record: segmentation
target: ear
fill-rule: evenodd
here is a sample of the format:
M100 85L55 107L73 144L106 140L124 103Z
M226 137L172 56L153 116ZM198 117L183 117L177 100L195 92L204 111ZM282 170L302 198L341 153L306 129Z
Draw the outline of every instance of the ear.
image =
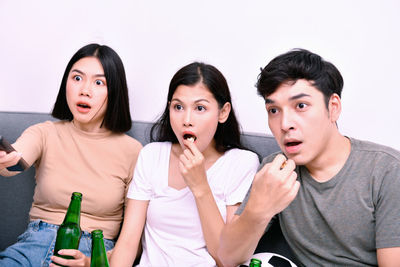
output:
M336 122L339 118L341 111L341 98L335 93L331 95L328 105L329 119L330 117L331 122Z
M228 102L226 102L220 110L219 113L218 119L219 123L223 123L228 119L231 109L231 104Z

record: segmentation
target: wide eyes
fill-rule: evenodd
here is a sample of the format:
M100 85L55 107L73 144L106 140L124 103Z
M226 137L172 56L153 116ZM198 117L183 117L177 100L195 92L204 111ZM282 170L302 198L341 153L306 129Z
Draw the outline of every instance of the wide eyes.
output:
M308 110L306 109L310 106L307 104L302 102L295 104L295 108L299 111L303 111ZM272 107L266 107L268 113L272 115L275 114L277 114L279 112L278 108Z
M275 108L270 108L269 110L268 108L268 113L275 114L277 113L277 109Z
M104 83L102 80L97 80L96 79L95 84L100 86L105 84Z
M182 110L183 109L182 105L178 104L175 104L174 107L175 110Z
M106 85L104 84L106 83L102 80L98 79L94 81L95 85L100 86ZM71 78L75 81L79 82L83 80L82 76L78 75L75 75Z
M298 103L297 106L298 109L305 109L308 105L305 103Z
M200 105L195 108L199 111L205 111L206 110L204 106L200 106Z
M205 106L199 105L195 107L195 110L200 112L204 112L206 110ZM180 104L177 104L173 105L173 107L174 109L179 111L184 109L184 107Z

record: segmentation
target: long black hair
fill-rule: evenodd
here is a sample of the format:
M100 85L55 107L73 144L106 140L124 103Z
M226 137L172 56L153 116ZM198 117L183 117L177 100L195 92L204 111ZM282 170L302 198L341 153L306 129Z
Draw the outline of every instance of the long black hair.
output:
M178 143L178 140L172 129L170 122L169 109L169 104L178 86L183 85L190 86L202 82L213 95L217 101L220 109L227 102L231 104L231 110L227 120L223 123L218 123L214 139L216 143L216 150L220 152L224 152L232 148L243 148L240 139L240 127L234 112L232 105L231 97L228 85L226 79L218 69L211 65L199 62L195 62L181 68L173 77L170 83L166 105L163 113L151 129L150 136L150 141L168 141L174 143Z
M129 106L129 102L128 89L124 67L121 59L115 51L106 45L90 44L83 47L76 52L70 60L65 70L60 87L57 98L52 111L52 116L61 120L73 121L73 116L68 106L66 98L66 86L69 73L72 67L76 62L85 57L96 57L100 62L103 68L107 84L108 95L107 98L107 108L103 123L104 127L113 132L118 133L122 133L130 130L132 124Z

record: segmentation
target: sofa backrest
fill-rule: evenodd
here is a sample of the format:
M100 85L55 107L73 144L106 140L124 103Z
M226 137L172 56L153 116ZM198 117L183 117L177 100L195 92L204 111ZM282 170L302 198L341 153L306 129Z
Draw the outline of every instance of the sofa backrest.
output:
M29 211L32 203L35 184L34 173L34 169L32 166L30 169L14 177L5 178L0 176L0 212L1 216L0 223L0 251L12 244L16 242L18 235L22 233L25 229L29 220ZM55 120L49 114L41 113L13 112L0 112L0 135L4 136L12 144L21 134L25 129L34 124L48 120ZM260 159L280 149L272 136L260 134L242 133L242 142L245 146L259 155ZM150 142L149 134L152 123L148 122L133 121L132 129L126 133L135 138L144 145Z

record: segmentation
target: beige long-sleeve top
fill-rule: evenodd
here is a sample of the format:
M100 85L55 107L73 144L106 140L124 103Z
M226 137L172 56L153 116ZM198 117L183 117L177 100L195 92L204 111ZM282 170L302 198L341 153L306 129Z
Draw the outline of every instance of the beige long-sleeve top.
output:
M142 146L138 141L125 134L115 134L109 131L101 133L90 133L79 130L71 122L63 121L52 122L48 121L31 126L25 130L13 146L17 151L22 153L23 157L30 165L34 164L36 169L36 184L30 215L31 220L40 219L51 224L61 224L69 204L72 192L81 192L83 196L81 207L81 229L89 232L95 229L102 229L105 238L113 239L117 236L122 221L126 192L131 181L138 154Z

